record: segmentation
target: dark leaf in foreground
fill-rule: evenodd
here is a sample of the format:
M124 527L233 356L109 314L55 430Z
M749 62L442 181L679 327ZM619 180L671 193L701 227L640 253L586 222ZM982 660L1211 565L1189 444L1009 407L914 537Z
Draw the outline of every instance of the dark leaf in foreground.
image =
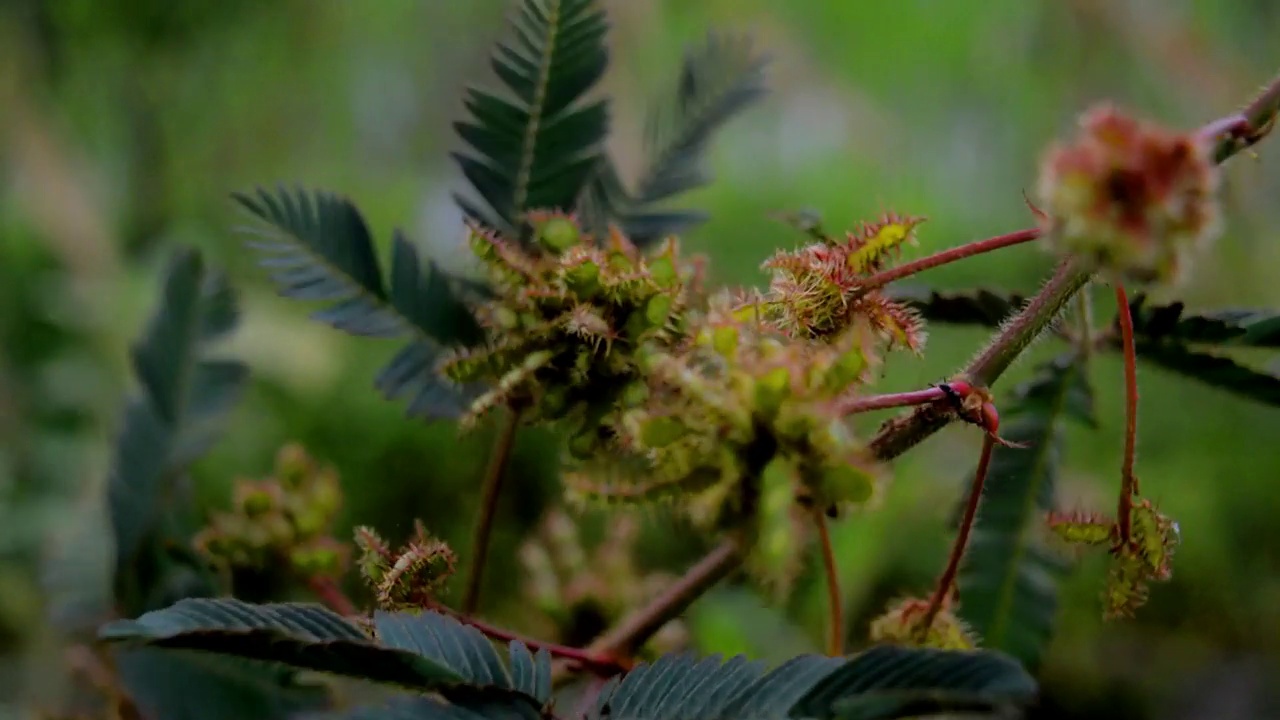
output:
M114 662L125 690L143 718L161 720L172 718L191 720L286 720L300 713L319 711L328 707L330 699L324 687L300 684L288 668L193 652L166 651L147 648L119 649L114 655Z
M1037 683L1016 661L1006 655L991 651L955 651L883 645L874 647L856 656L825 677L790 709L791 718L879 720L953 711L992 713L1015 708L1032 700L1038 691Z
M349 621L319 605L286 603L255 605L232 599L187 599L135 619L112 622L102 629L99 636L105 641L150 647L189 650L245 659L272 662L299 668L421 689L440 689L465 683L465 678L441 663L411 651L380 646Z

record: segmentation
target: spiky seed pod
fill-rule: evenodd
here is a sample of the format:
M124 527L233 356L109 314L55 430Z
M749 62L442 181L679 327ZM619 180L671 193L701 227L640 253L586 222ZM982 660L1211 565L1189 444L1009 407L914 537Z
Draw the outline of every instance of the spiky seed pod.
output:
M922 647L930 647L949 650L967 650L976 648L978 644L972 630L956 616L951 608L944 605L935 615L927 631L923 627L930 601L916 598L908 598L893 602L886 612L871 622L870 636L871 642Z
M643 384L636 355L644 344L669 346L682 339L683 316L698 291L696 268L681 259L676 241L668 240L653 257L647 257L616 230L600 240L584 233L571 215L540 212L529 215L537 243L521 245L478 229L471 229L470 245L489 273L496 297L477 310L477 316L488 331L488 341L479 347L452 351L439 366L444 376L458 383L485 382L491 389L475 401L462 420L465 428L496 406L517 403L527 407L527 417L534 422L570 419L578 428L576 444L581 453L595 452L602 422L623 404L636 398L632 389Z
M1218 197L1219 171L1212 157L1212 145L1193 134L1175 132L1131 117L1109 105L1093 107L1080 117L1080 136L1068 144L1054 144L1042 160L1038 189L1049 247L1057 253L1085 258L1111 279L1135 285L1174 285L1181 280L1193 255L1221 232Z
M843 241L829 238L792 251L780 251L762 265L772 276L769 294L760 306L765 317L788 335L803 338L829 338L840 334L856 322L869 322L890 347L897 345L918 352L922 350L925 339L922 322L913 310L890 299L878 289L866 287L866 279L881 270L904 246L915 243L915 229L924 219L890 214L877 223L864 223L858 231L848 233Z
M706 317L699 317L692 333L696 342L675 351L650 350L642 355L642 367L650 379L650 396L646 403L623 414L615 426L619 447L640 460L591 464L569 480L577 496L613 503L636 503L668 500L703 528L745 530L754 542L749 564L757 577L781 594L796 575L809 540L807 536L808 509L815 505L836 510L863 504L875 497L879 483L877 466L835 409L834 399L865 380L871 361L866 355L871 329L862 323L827 341L790 340L721 296L713 302Z

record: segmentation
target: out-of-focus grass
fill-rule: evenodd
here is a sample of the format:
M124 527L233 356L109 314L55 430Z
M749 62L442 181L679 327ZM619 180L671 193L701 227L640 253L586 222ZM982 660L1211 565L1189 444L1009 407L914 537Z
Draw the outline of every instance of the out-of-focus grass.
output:
M340 468L349 497L347 518L403 535L418 515L464 554L488 429L458 443L451 427L422 427L371 392L371 377L395 348L341 336L306 321L304 308L275 299L237 242L227 191L282 180L344 191L358 201L383 243L396 225L441 253L457 252L460 223L448 195L461 181L446 158L463 83L489 79L483 62L507 2L228 3L177 37L157 40L86 2L49 0L52 33L29 20L39 3L28 0L0 13L0 168L0 299L0 556L4 578L30 578L44 531L57 531L72 494L101 486L106 448L127 383L124 354L156 286L157 253L177 242L198 246L229 271L242 291L247 320L234 348L254 365L255 384L228 438L198 469L203 501L220 503L234 474L263 474L279 444L295 438ZM717 282L758 283L758 262L796 236L768 216L775 211L817 207L836 228L892 210L929 216L918 253L1027 225L1022 192L1032 188L1038 153L1090 102L1108 97L1173 124L1193 125L1233 109L1280 64L1272 42L1280 16L1268 3L1022 2L777 3L752 0L608 1L615 23L614 65L605 85L617 98L615 151L628 168L636 161L645 101L672 81L682 48L713 26L751 30L774 57L772 96L724 134L713 153L716 184L688 198L713 214L686 242L711 256ZM1086 562L1070 584L1045 676L1053 697L1075 697L1074 711L1115 699L1115 683L1150 713L1192 708L1186 697L1219 663L1232 662L1243 685L1213 684L1220 694L1262 697L1249 679L1280 662L1280 527L1274 520L1280 459L1272 441L1279 414L1148 369L1143 375L1140 469L1146 489L1180 521L1184 537L1172 584L1160 586L1136 622L1103 626L1097 615L1101 565ZM898 464L885 508L837 528L843 578L854 618L873 616L894 593L924 591L946 553L945 514L978 447L971 429L953 427ZM1280 182L1265 145L1260 163L1240 158L1227 171L1228 230L1183 295L1197 306L1280 304L1274 197ZM489 589L494 612L519 623L514 544L555 498L555 459L546 436L528 432L520 442ZM822 637L822 587L808 576L793 603L794 632L754 620L740 593L713 594L693 613L694 637L707 648L768 652ZM1120 459L1120 369L1112 357L1095 362L1103 430L1073 433L1062 494L1080 504L1108 503ZM1025 247L932 272L921 279L942 287L991 286L1032 291L1050 264L1038 249ZM937 380L963 361L985 338L980 332L940 328L933 331L927 359L897 358L883 386L903 389ZM684 543L662 542L656 535L644 552L655 561L688 554ZM14 601L6 628L26 628L39 607ZM1026 360L1003 383L1026 376Z

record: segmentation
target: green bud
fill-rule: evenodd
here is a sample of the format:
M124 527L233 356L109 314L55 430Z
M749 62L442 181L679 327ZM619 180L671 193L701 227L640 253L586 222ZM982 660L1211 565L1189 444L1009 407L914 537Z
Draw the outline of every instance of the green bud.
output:
M537 230L538 240L542 246L558 254L577 244L580 240L580 232L571 220L561 217L554 217L543 222Z
M652 278L659 286L668 287L674 285L678 278L674 263L671 258L666 256L653 259L649 264L650 274Z
M823 500L829 503L848 502L858 504L866 503L874 496L875 484L872 475L856 465L843 463L825 469L822 473L820 491Z
M775 414L790 392L790 370L784 367L779 367L768 372L756 380L755 387L755 404L761 410L770 415Z
M565 281L568 288L580 297L585 299L594 296L600 287L600 267L592 262L584 262L578 265L568 268L565 273Z
M650 392L648 385L643 382L637 381L629 384L624 388L621 395L620 404L624 407L634 407L642 404L648 399Z
M660 416L649 419L642 424L640 436L641 442L649 448L663 448L680 439L687 431L687 427L677 419L669 416Z
M669 317L673 303L672 297L668 295L656 295L649 300L645 307L645 318L654 328L663 325Z

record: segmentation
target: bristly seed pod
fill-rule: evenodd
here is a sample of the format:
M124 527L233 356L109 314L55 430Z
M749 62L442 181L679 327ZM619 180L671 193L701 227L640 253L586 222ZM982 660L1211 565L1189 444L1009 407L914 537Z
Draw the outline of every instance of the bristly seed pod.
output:
M1213 160L1211 143L1189 133L1177 133L1127 116L1109 105L1091 109L1080 118L1081 136L1071 144L1053 146L1042 161L1038 193L1046 214L1042 220L1050 248L1058 253L1085 258L1111 279L1134 285L1175 285L1184 275L1191 256L1220 233L1218 199L1219 172Z

